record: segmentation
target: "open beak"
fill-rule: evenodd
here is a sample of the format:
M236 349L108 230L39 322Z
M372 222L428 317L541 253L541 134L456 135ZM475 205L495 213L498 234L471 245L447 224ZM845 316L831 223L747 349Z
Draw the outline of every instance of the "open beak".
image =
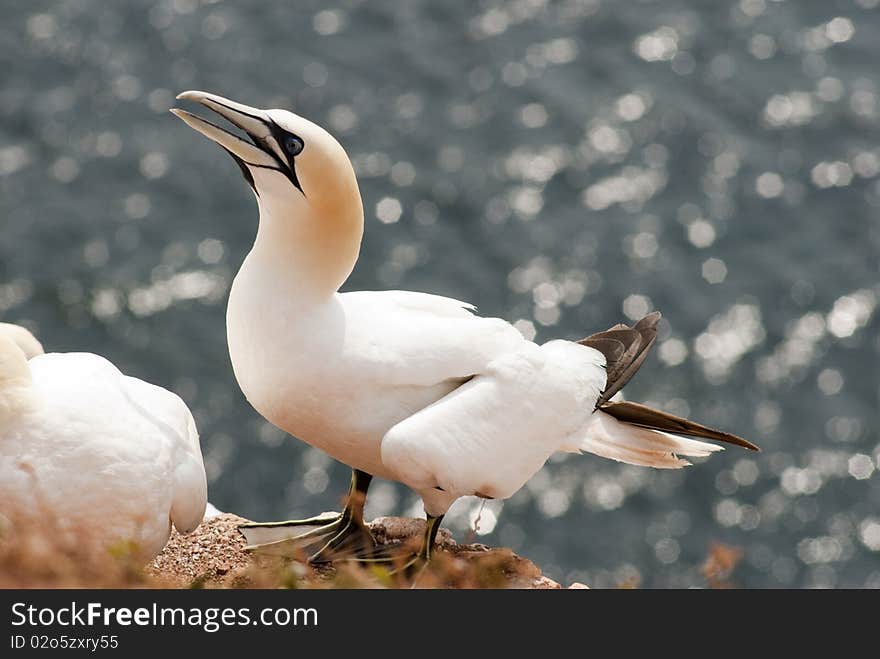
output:
M220 145L242 165L278 169L280 162L272 152L269 142L273 139L271 129L272 122L265 111L235 102L216 95L198 91L185 91L177 96L177 99L194 101L214 111L235 126L243 130L251 140L250 142L211 122L185 110L173 108L170 111L192 128Z

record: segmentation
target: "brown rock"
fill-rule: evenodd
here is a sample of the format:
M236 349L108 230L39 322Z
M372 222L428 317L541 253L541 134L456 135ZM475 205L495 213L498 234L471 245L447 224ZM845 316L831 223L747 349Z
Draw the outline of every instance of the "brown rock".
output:
M397 556L389 563L365 567L348 561L332 565L311 566L301 561L253 554L244 550L244 539L236 528L247 520L226 512L206 520L191 534L184 536L174 532L163 552L147 567L147 574L161 585L169 587L262 587L363 588L386 587L463 588L517 588L560 589L560 584L545 576L534 563L506 549L494 549L481 544L458 545L448 530L442 529L438 532L437 549L430 564L413 579L391 570L394 565L403 565L411 555L406 549L418 546L424 530L425 520L390 517L378 518L369 524L378 546Z

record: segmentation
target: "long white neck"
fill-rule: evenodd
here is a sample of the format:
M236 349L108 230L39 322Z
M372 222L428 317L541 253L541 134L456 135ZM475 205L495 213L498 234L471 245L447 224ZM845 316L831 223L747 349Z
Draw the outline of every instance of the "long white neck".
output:
M358 258L363 231L363 210L359 193L355 187L354 195L346 195L347 199L317 208L302 200L280 207L260 203L260 221L256 239L247 260L273 277L278 286L302 299L319 301L333 295L350 275Z

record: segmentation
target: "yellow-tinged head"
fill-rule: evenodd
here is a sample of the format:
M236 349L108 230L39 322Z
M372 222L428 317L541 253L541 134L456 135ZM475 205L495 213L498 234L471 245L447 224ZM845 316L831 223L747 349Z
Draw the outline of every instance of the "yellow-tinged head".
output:
M14 342L24 354L27 359L43 354L44 350L42 345L30 331L21 326L9 323L0 323L0 336L4 336Z
M0 392L8 387L25 385L31 381L31 377L25 354L16 342L4 334L0 332Z
M202 91L187 91L178 95L178 99L197 102L215 112L245 133L246 139L189 112L176 108L170 110L191 127L218 144L234 158L257 197L261 220L260 232L266 235L267 252L283 250L305 267L311 268L318 284L336 289L349 274L357 257L363 230L363 209L355 174L346 152L336 139L320 126L287 110L279 109L262 110Z

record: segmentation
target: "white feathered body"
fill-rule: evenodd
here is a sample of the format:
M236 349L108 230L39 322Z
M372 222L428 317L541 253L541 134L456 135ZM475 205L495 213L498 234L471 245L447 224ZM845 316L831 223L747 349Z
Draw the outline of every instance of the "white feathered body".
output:
M297 280L284 280L250 254L232 285L227 316L229 349L236 377L247 398L262 415L279 427L346 464L380 477L401 481L421 494L431 514L442 514L457 497L474 494L495 498L511 497L556 451L591 451L613 459L665 468L687 465L673 454L704 455L716 447L624 425L594 408L606 382L605 357L595 349L567 341L552 341L540 346L524 339L514 327L501 319L476 317L470 305L441 296L402 291L338 293L327 300L312 300L299 289Z
M604 359L597 351L571 342L556 340L540 346L525 341L514 351L503 354L489 362L483 372L447 396L394 426L382 440L383 462L421 494L430 513L440 512L459 496L474 494L487 498L502 499L510 497L532 477L552 454L566 448L569 438L586 425L605 382Z
M442 297L394 291L343 293L316 304L301 301L295 291L279 291L279 281L265 276L247 259L232 287L227 314L227 329L230 355L237 380L250 403L272 423L344 463L380 477L397 479L381 458L380 447L383 436L392 426L447 394L471 376L481 371L494 355L524 340L514 328L501 320L476 318L462 303Z
M206 503L206 481L197 431L190 411L178 395L124 374L106 359L87 353L53 353L35 357L28 362L32 382L13 391L4 391L0 397L17 400L0 419L0 509L60 532L106 546L133 541L140 556L151 557L160 551L168 539L171 521L180 532L191 531L201 521Z

